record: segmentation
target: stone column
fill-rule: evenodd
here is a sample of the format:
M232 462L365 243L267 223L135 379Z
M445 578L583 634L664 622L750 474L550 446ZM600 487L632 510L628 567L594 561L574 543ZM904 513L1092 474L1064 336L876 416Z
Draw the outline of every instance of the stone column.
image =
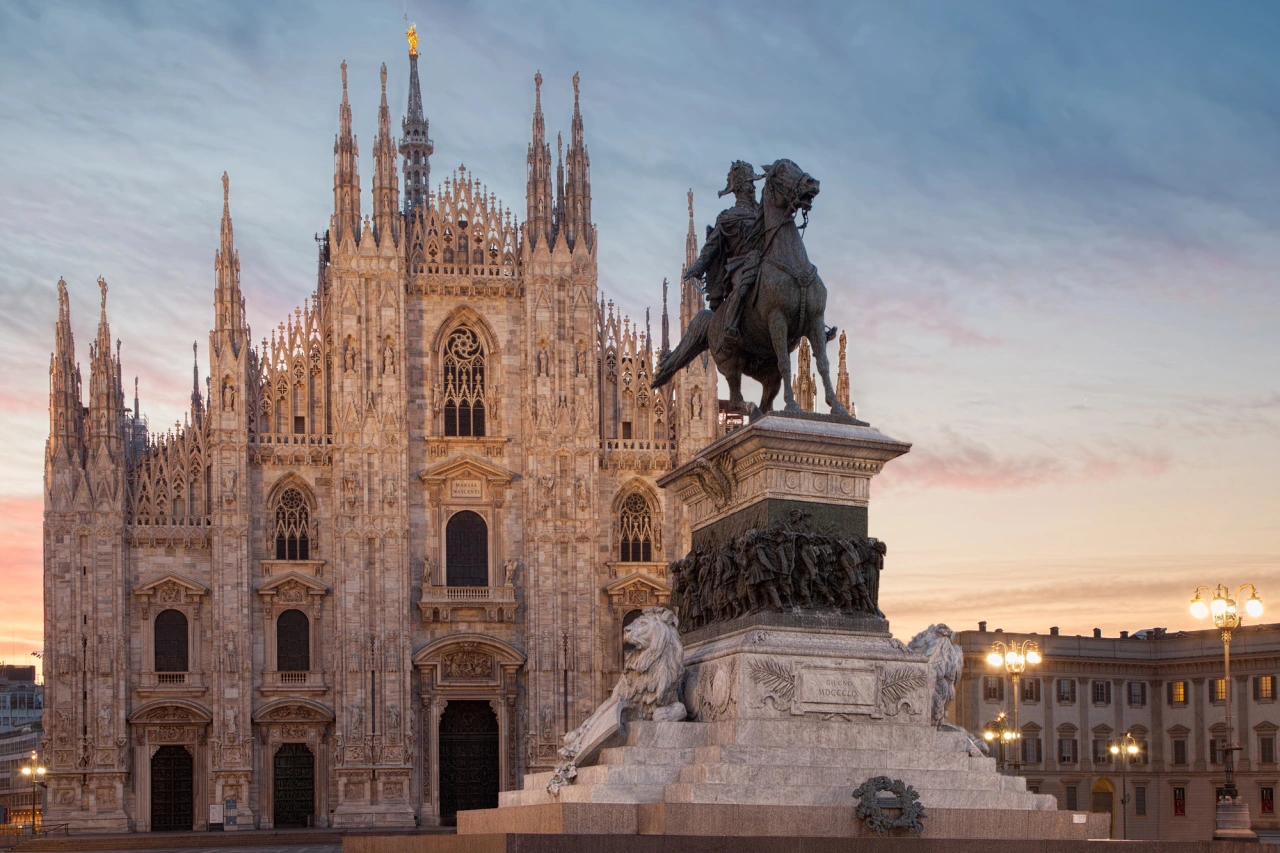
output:
M1191 679L1194 720L1192 728L1193 760L1193 770L1197 772L1204 772L1207 766L1205 729L1206 701L1205 677L1197 677Z

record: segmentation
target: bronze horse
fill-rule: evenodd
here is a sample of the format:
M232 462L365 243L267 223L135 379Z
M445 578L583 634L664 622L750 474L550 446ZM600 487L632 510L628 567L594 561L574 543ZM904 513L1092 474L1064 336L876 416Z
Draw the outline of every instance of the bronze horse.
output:
M826 345L830 337L824 321L827 290L809 259L794 215L799 211L809 211L820 184L789 159L780 159L767 168L761 202L762 232L759 277L742 310L739 338L725 338L728 301L715 312L705 308L694 316L678 346L661 360L652 385L659 388L696 357L709 350L719 370L729 382L731 406L744 413L748 408L741 394L741 379L744 374L762 384L761 411L770 411L779 388L783 389L786 412L801 412L792 389L790 355L804 336L809 340L824 388L826 401L832 413L848 417L848 410L838 401L830 376Z

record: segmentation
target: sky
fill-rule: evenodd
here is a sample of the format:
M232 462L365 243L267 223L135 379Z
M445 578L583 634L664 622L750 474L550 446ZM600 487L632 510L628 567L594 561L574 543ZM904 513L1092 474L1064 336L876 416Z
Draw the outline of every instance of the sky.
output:
M692 187L699 231L714 218L728 163L791 158L821 181L805 243L831 294L827 321L849 331L849 373L859 416L914 447L872 482L871 530L889 546L881 603L899 637L934 623L1068 634L1196 626L1185 606L1196 584L1253 582L1280 607L1280 516L1280 9L1271 2L863 2L807 3L370 0L362 3L8 2L0 4L0 506L0 659L24 661L41 643L41 488L57 278L67 278L81 365L96 327L99 274L109 282L109 318L154 430L180 420L190 395L191 341L199 341L204 376L224 169L228 174L250 324L261 337L315 286L315 241L332 210L332 151L344 58L368 193L381 64L387 62L394 123L407 100L406 12L421 34L423 100L435 143L434 180L464 164L507 204L522 212L535 72L541 70L548 132L569 131L573 73L580 73L603 293L635 318L660 305L662 278L678 279Z

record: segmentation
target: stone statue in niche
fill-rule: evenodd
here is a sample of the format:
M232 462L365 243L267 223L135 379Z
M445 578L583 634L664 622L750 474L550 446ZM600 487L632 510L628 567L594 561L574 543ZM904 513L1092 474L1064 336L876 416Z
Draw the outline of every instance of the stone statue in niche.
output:
M555 477L551 475L541 475L538 481L540 492L540 504L543 509L548 509L555 503Z
M504 575L504 586L509 587L513 587L515 583L516 574L520 564L516 558L509 558L503 563Z
M222 410L232 412L236 411L236 388L234 382L229 378L223 379L222 390Z
M384 375L391 375L395 374L395 352L389 340L384 347L382 355L382 371Z
M344 358L344 365L345 371L350 372L356 370L357 350L354 342L349 339L345 345Z
M585 478L582 476L575 477L575 493L576 499L579 509L586 509L588 502L588 492Z

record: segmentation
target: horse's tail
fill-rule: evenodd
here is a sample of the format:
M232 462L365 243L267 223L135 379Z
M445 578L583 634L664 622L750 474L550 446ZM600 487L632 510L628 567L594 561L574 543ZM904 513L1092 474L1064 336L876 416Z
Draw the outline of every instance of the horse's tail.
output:
M651 387L656 388L661 387L671 380L679 370L683 368L708 349L708 331L714 314L711 310L703 308L691 320L689 326L676 348L662 359L655 373Z

